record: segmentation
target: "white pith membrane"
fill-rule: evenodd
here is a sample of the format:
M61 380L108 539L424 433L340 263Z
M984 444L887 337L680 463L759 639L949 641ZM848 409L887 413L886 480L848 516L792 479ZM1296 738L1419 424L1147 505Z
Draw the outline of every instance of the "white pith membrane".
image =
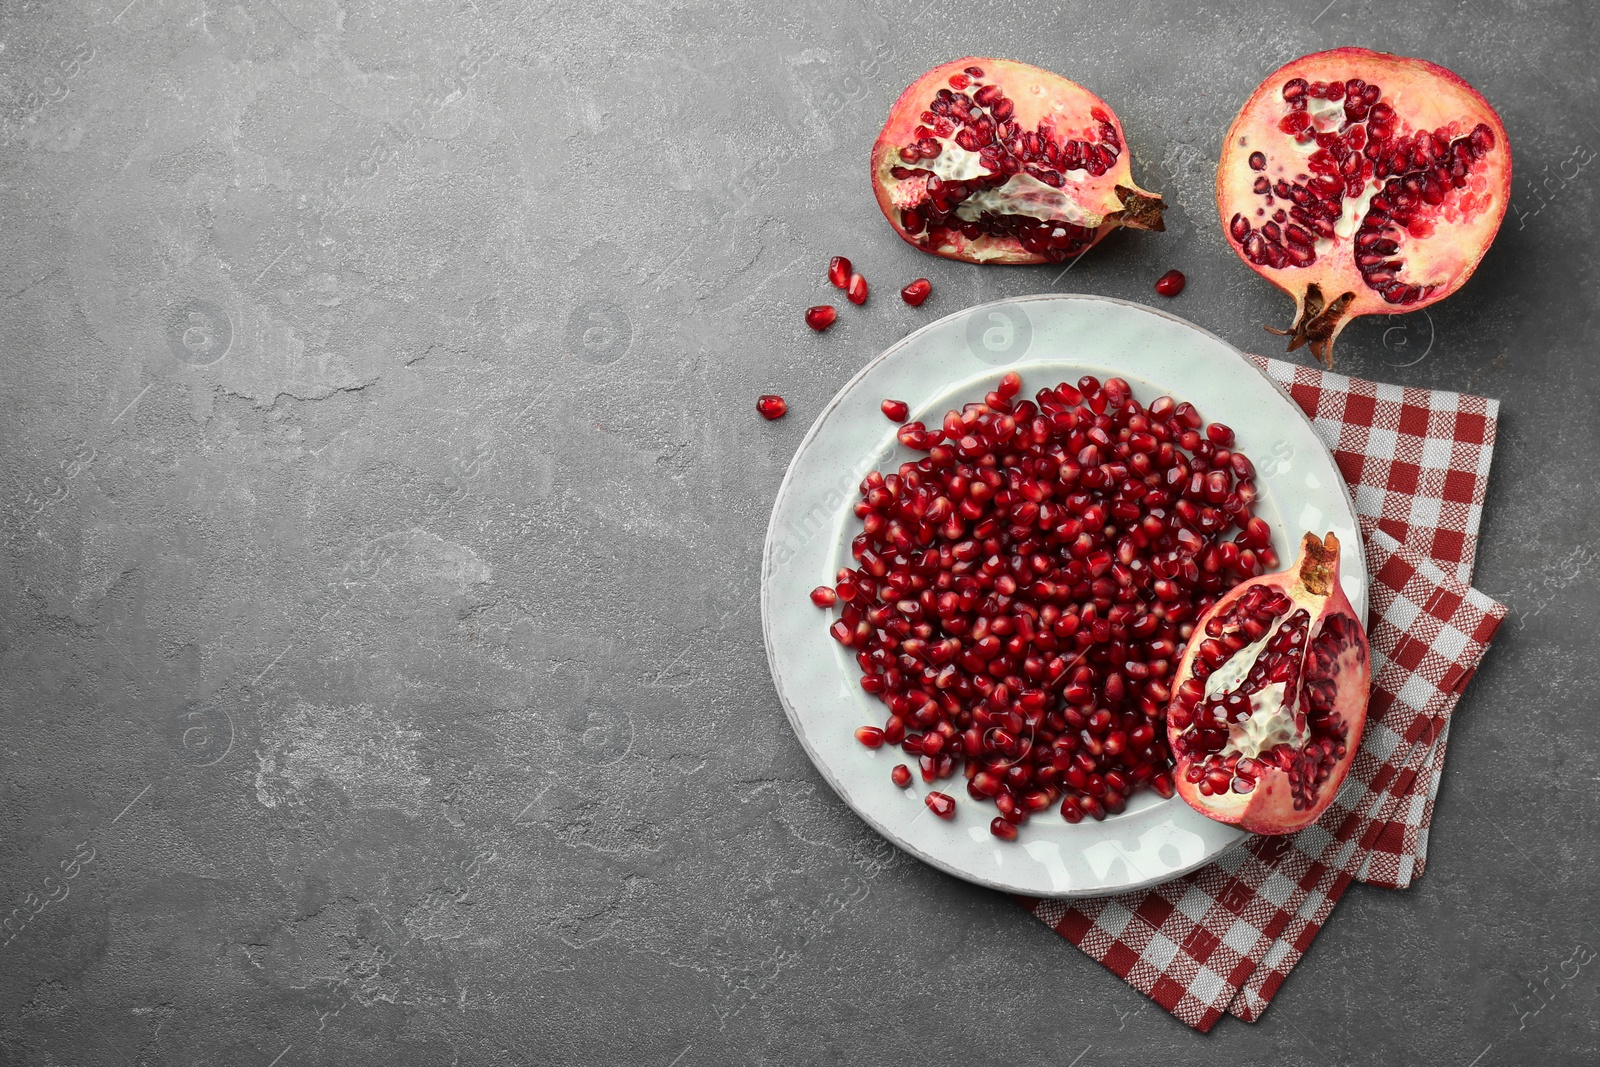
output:
M955 208L955 216L964 221L978 221L983 213L1023 215L1047 222L1064 222L1091 229L1097 228L1103 221L1102 216L1088 213L1066 194L1068 189L1090 177L1087 170L1081 168L1060 172L1068 185L1057 189L1022 171L1013 175L1002 185L972 193ZM992 172L983 167L979 154L963 148L952 139L933 138L941 144L941 153L932 159L919 160L915 166L931 171L942 179L964 181L990 176ZM920 200L926 184L924 179L914 199L910 199L905 206L912 206Z
M978 221L984 213L1022 215L1048 222L1063 222L1091 229L1097 228L1102 222L1102 216L1085 214L1077 204L1064 196L1061 190L1052 187L1024 172L1010 177L1004 185L974 193L957 206L955 215L965 221Z
M1234 754L1254 759L1279 744L1287 744L1298 750L1310 738L1311 730L1302 720L1297 726L1294 710L1299 694L1285 694L1286 683L1276 681L1247 696L1252 713L1244 721L1228 726L1228 739L1220 750L1208 755L1224 758ZM1196 713L1204 706L1204 702L1232 691L1245 681L1260 654L1294 614L1292 610L1276 618L1261 639L1239 650L1207 677L1202 701L1196 703ZM1302 650L1310 647L1309 639L1300 646Z

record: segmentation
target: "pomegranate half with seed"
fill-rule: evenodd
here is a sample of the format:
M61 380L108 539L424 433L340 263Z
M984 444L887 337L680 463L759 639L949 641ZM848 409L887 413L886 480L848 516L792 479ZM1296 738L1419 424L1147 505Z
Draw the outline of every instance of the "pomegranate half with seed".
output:
M900 237L926 252L976 263L1045 263L1076 257L1120 226L1162 231L1163 201L1134 184L1122 129L1114 113L1100 98L1068 79L1030 65L1002 59L968 57L931 69L905 90L894 105L872 152L873 183L880 207Z
M1230 245L1250 267L1296 300L1296 317L1289 330L1270 330L1289 337L1290 352L1306 344L1319 360L1332 366L1332 346L1341 329L1356 315L1409 313L1444 299L1466 282L1494 239L1510 198L1511 156L1505 129L1492 107L1460 77L1433 63L1359 48L1341 48L1296 59L1269 76L1244 105L1226 135L1215 184L1219 211Z
M1244 581L1203 614L1179 663L1166 727L1176 763L1176 790L1193 808L1213 819L1261 834L1288 834L1312 824L1331 803L1354 759L1365 724L1371 676L1367 636L1339 582L1339 542L1330 532L1325 539L1307 533L1298 559L1289 570Z

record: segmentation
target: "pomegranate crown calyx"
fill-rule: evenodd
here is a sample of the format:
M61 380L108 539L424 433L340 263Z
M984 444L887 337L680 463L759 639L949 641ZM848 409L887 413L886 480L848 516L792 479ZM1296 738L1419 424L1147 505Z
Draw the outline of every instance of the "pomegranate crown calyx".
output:
M1336 536L1330 531L1323 539L1312 533L1307 533L1303 538L1299 570L1301 584L1312 594L1318 596L1327 596L1330 592L1338 568L1340 544Z

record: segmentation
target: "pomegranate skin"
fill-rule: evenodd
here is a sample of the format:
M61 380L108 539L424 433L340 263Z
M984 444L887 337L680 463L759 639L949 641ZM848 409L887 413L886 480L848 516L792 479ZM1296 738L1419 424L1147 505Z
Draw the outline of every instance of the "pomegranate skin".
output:
M1334 340L1352 318L1370 314L1403 314L1430 306L1459 289L1470 277L1494 239L1509 204L1512 172L1509 140L1498 114L1476 90L1449 69L1421 60L1351 46L1300 57L1269 75L1241 108L1225 136L1215 184L1219 215L1229 247L1252 269L1295 300L1295 317L1289 329L1267 329L1287 338L1289 352L1307 345L1318 360L1331 367Z
M1292 834L1314 823L1332 802L1352 764L1364 731L1371 684L1371 665L1365 632L1338 579L1339 542L1331 533L1324 538L1306 534L1298 557L1290 569L1242 581L1197 620L1194 634L1180 659L1167 712L1168 739L1174 753L1176 790L1186 803L1207 817L1260 835ZM1221 749L1197 752L1192 742L1211 701L1227 701L1229 693L1244 693L1249 677L1207 693L1200 703L1185 699L1184 689L1212 672L1197 667L1215 620L1239 619L1238 609L1254 589L1265 589L1267 598L1282 597L1289 602L1263 636L1268 646L1258 652L1259 660L1270 659L1276 638L1302 610L1310 615L1299 642L1285 658L1303 657L1286 706L1299 710L1301 734L1266 750L1237 747L1258 721L1253 714L1239 733L1231 728ZM1319 669L1316 660L1332 643L1322 643L1329 632L1346 643L1331 659L1332 670ZM1305 756L1311 745L1331 745L1336 737L1343 749L1321 761ZM1307 708L1314 688L1332 697L1311 710L1312 729L1306 732ZM1318 714L1332 717L1340 726L1324 734L1314 724ZM1231 755L1238 760L1223 783L1217 764ZM1249 656L1250 643L1211 669L1220 674L1235 656ZM1191 771L1210 767L1211 782ZM1294 722L1285 719L1278 729L1294 732ZM1253 710L1259 692L1244 696ZM1253 784L1245 791L1238 786L1246 776ZM1276 753L1287 744L1291 753Z
M901 239L930 254L975 263L1025 264L1059 262L1077 256L1120 227L1163 231L1161 197L1134 184L1122 128L1111 108L1095 94L1068 79L1029 64L989 57L967 57L936 66L913 82L895 102L871 153L872 182L880 208ZM932 201L926 175L896 178L895 170L925 170L935 167L945 171L945 180L966 182L1010 221L1025 221L1034 232L1025 240L1016 233L964 232L954 205L946 223L907 226L907 210L926 214ZM1006 176L954 143L961 124L946 137L925 122L939 92L962 94L973 102L979 90L1001 90L998 114L985 104L976 112L991 120L984 144L998 146L1015 171ZM1071 142L1087 152L1102 151L1092 166L1053 164L1024 139L1046 133L1058 148ZM901 153L918 142L942 144L940 157L907 160ZM1062 182L1053 189L1036 180L1028 167ZM1041 229L1027 210L1046 211L1053 218ZM952 116L936 115L934 121L954 121ZM1009 124L1015 125L1015 136L1005 136ZM935 133L933 138L919 136L919 130Z

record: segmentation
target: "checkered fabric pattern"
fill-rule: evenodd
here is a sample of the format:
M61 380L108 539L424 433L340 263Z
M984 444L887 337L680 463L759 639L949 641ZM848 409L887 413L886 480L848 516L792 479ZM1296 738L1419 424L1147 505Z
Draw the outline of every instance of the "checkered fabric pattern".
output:
M1017 898L1033 914L1189 1025L1206 1032L1224 1013L1255 1022L1302 956L1353 879L1402 889L1421 873L1453 707L1505 615L1505 607L1468 586L1494 438L1497 404L1481 398L1379 385L1302 366L1251 357L1305 409L1348 479L1363 526L1371 582L1368 632L1373 654L1373 692L1363 744L1335 801L1314 826L1289 837L1254 837L1208 866L1150 890L1093 900L1064 901ZM1433 433L1446 433L1445 448L1433 443Z
M1470 582L1497 423L1498 401L1470 395L1382 384L1323 371L1316 367L1253 356L1249 357L1308 414L1351 488L1357 512L1405 547L1436 562L1462 582Z

